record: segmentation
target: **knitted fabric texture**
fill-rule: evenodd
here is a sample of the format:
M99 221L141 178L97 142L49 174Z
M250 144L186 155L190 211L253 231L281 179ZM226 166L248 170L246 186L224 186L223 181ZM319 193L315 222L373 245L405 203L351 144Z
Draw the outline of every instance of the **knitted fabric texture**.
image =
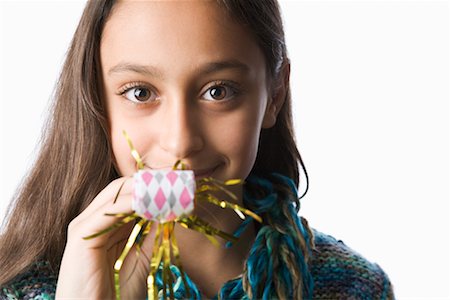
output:
M341 241L313 229L315 241L315 247L310 265L310 269L314 283L313 299L394 299L392 286L387 276L378 265L370 262L348 247ZM53 273L46 262L38 262L31 266L29 270L12 281L6 286L0 287L0 299L20 299L31 300L54 299L57 279L57 274Z
M57 277L51 269L48 263L44 261L38 261L31 266L26 272L18 276L8 285L0 287L0 299L4 300L5 299L42 300L54 299L56 289Z

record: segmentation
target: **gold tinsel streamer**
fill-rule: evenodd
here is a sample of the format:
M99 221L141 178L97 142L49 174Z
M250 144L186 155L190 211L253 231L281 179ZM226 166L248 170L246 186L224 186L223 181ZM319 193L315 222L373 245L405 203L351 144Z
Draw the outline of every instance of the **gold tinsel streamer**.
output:
M121 219L111 226L84 238L85 239L91 239L99 236L133 221L135 222L133 229L121 254L114 264L114 280L116 299L120 300L120 281L119 274L124 262L132 247L136 246L137 255L139 255L141 250L142 244L149 233L154 223L157 227L155 236L152 256L150 262L150 273L147 278L148 300L155 300L159 297L174 299L174 292L173 288L174 280L170 269L171 261L171 257L174 257L174 264L180 271L182 279L186 292L186 296L190 298L190 292L187 283L186 275L183 270L181 263L177 241L174 234L175 223L179 223L182 227L193 230L203 234L216 246L220 245L215 236L217 236L230 242L236 242L237 238L232 235L215 228L195 215L182 216L172 221L161 223L155 222L142 217L134 213L129 214L123 213L117 214L106 214L104 215L117 217ZM203 201L216 205L224 209L228 208L233 210L241 219L245 219L245 215L250 216L259 222L263 222L261 218L251 211L234 203L218 199L209 192L219 191L223 192L235 201L237 198L234 194L227 190L226 186L239 185L244 182L239 179L233 179L222 182L213 178L203 178L197 181L197 187L194 198L194 202ZM131 150L131 154L135 160L138 170L143 169L145 166L139 154L133 145L127 133L123 131L125 137ZM162 263L162 275L163 283L162 296L159 293L156 282L156 275ZM173 169L180 169L184 170L188 167L180 160L175 163ZM114 203L115 203L124 184L123 182L115 196Z

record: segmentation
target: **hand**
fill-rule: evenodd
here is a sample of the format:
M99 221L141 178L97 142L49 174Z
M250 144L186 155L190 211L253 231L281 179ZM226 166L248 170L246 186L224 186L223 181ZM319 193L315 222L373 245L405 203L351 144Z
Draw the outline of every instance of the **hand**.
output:
M67 243L64 252L58 279L56 294L57 299L70 298L115 299L114 274L114 264L122 252L134 225L134 221L100 236L87 240L82 238L98 232L112 225L121 218L105 216L105 213L131 213L132 185L130 178L123 177L113 181L100 192L87 208L70 223L68 229ZM150 268L149 258L152 252L155 231L154 227L145 239L140 256L136 255L135 246L131 249L123 264L120 274L121 299L145 299L147 292L147 278ZM113 201L124 179L126 181L115 204Z

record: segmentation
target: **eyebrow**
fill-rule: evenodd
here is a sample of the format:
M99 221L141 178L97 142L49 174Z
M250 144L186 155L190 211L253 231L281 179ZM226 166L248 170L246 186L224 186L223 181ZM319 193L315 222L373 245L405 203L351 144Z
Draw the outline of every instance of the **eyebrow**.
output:
M142 65L131 63L126 62L122 62L112 67L108 72L108 75L113 75L114 73L118 73L131 72L141 74L147 76L154 77L160 79L164 78L163 74L157 67L148 65ZM250 71L250 67L246 64L237 60L234 59L230 60L226 60L208 63L201 67L198 71L202 74L206 75L223 70L228 69L235 69L243 73L247 73Z
M163 77L161 73L156 67L150 66L141 65L130 63L125 62L121 62L113 67L108 71L108 75L112 75L115 73L120 73L129 72L138 73L143 75L147 75L152 77L161 78Z

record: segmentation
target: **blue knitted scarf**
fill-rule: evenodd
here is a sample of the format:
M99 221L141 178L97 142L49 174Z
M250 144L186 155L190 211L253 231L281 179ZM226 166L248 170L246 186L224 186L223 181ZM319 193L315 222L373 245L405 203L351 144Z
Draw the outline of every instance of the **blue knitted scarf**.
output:
M312 298L313 280L308 267L308 259L311 255L312 242L313 238L305 220L297 216L298 207L294 207L293 197L297 198L297 190L293 181L289 178L273 172L268 179L251 175L246 180L243 199L244 205L263 217L264 223L259 229L245 266L244 274L225 283L214 299L265 299L280 298L280 290L286 298L294 298L295 290L301 287L301 294L303 298ZM170 266L175 279L174 292L175 299L186 299L186 289L181 278L180 270L174 266ZM195 283L186 276L186 281L190 291L190 299L201 299L201 294ZM253 218L249 217L233 233L238 238L252 222ZM162 289L163 285L161 267L157 274L156 279L159 290L159 297L163 298ZM285 186L291 193L290 197L276 190L274 183ZM265 196L261 198L256 198L253 192L256 190ZM296 268L300 276L293 277L292 268ZM245 291L243 281L246 281L248 287Z

